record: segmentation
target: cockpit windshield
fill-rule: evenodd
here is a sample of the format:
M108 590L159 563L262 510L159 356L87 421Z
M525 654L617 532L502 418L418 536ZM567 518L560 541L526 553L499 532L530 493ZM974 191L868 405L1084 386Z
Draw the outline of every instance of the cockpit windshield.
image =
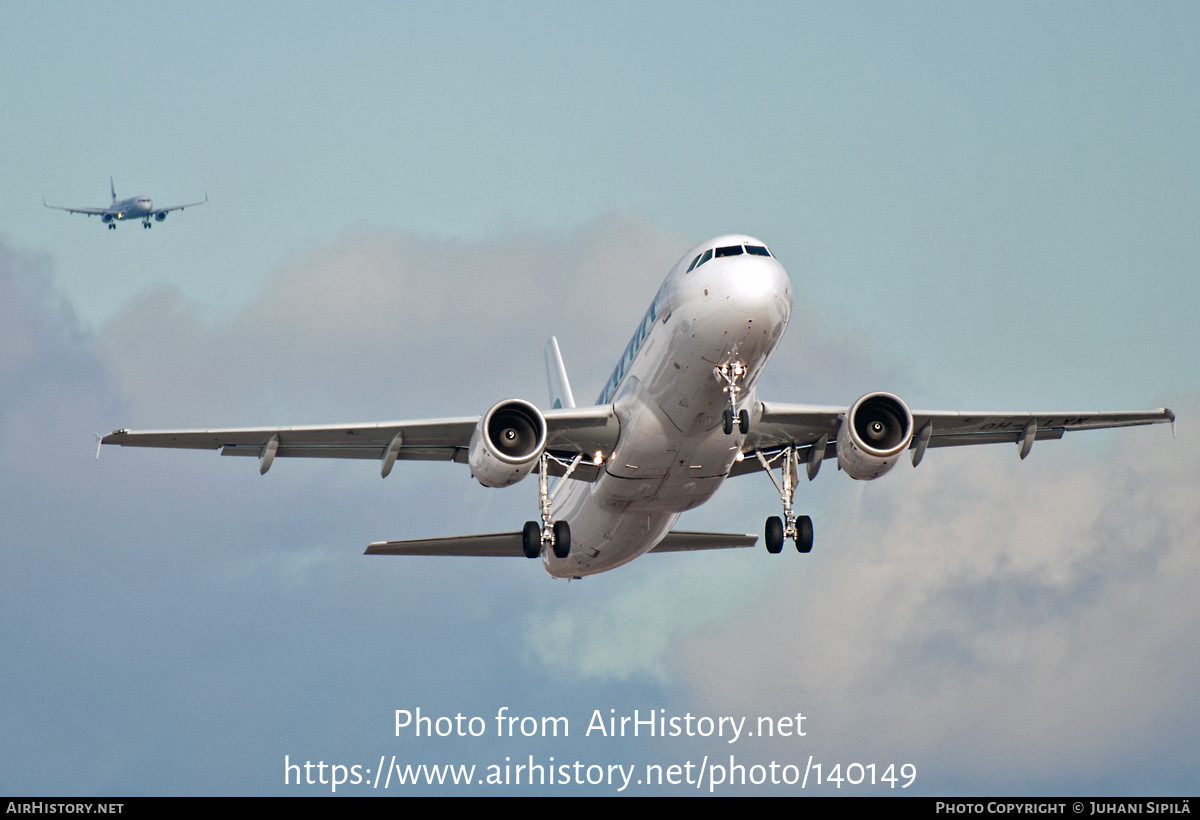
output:
M741 245L723 246L708 250L696 257L688 268L687 273L701 266L713 258L731 257L744 254L772 257L770 251L763 245Z

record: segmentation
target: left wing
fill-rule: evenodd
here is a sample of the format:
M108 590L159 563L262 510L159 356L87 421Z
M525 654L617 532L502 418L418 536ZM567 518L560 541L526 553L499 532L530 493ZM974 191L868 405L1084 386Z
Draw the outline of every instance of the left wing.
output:
M163 208L154 208L154 212L157 214L161 213L165 213L176 210L182 210L188 207L196 207L207 203L207 193L204 200L197 202Z
M262 461L259 471L265 473L277 457L351 458L380 460L382 464L381 472L386 477L396 460L454 461L465 464L471 437L481 416L344 425L148 431L118 430L103 437L100 443L141 447L220 450L222 455L259 457ZM610 452L616 441L619 427L612 406L603 406L547 411L544 415L547 427L547 450L560 457L572 457L578 454L590 455L596 451ZM594 480L599 470L584 459L571 476L576 479Z
M1148 425L1175 421L1175 414L1168 408L1146 411L1011 413L912 410L913 434L911 446L916 462L927 448L996 443L1017 443L1024 458L1035 440L1060 439L1067 431ZM836 458L838 431L849 409L845 407L771 403L759 403L759 413L746 437L742 450L772 453L794 444L801 460L807 459L810 450L824 437L826 442L823 458ZM762 470L758 459L746 458L733 466L730 476Z

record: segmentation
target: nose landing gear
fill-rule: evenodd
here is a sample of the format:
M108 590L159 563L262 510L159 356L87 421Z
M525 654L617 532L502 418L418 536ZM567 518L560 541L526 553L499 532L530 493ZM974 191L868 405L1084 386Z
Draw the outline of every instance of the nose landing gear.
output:
M741 383L747 371L746 367L740 360L714 367L714 372L718 379L727 383L723 391L727 393L729 400L729 407L725 409L722 416L723 424L723 433L731 436L735 419L740 433L744 435L749 432L749 415L747 410L738 411L737 406L740 394L742 390Z

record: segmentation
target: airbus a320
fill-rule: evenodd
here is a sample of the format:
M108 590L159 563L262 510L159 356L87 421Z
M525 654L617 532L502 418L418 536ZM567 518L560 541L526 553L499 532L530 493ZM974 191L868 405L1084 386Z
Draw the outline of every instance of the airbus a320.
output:
M141 219L144 228L149 229L153 224L151 220L161 222L165 220L169 212L202 205L207 202L207 197L202 201L156 209L149 197L141 195L118 201L112 177L110 177L111 204L105 208L75 208L49 205L43 200L44 207L75 213L100 216L102 222L106 224L110 230L115 230L119 222Z
M523 556L540 559L551 577L578 578L614 569L646 553L751 546L758 541L754 534L672 531L681 513L705 503L729 477L765 471L779 492L782 514L766 519L764 537L767 551L778 554L790 540L802 554L813 549L812 520L794 511L795 491L802 474L813 480L827 459L853 479L873 481L891 470L907 455L916 467L930 448L1007 442L1024 459L1037 441L1061 438L1067 431L1175 422L1171 410L1013 413L912 410L900 397L887 392L869 392L846 406L788 404L759 399L756 386L787 326L792 308L792 284L787 272L764 243L746 235L725 235L693 247L669 272L592 407L576 406L556 339L545 346L551 408L544 411L522 399L504 399L479 416L347 425L167 431L117 431L102 438L102 443L148 447L220 449L222 455L257 457L264 475L278 456L375 459L386 478L397 460L452 461L468 465L471 475L486 487L506 487L535 473L538 486L538 517L518 531L372 543L365 552L374 555Z

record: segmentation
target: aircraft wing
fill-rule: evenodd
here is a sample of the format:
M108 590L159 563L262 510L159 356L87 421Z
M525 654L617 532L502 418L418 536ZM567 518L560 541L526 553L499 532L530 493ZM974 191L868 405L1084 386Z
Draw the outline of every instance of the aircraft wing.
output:
M481 416L343 425L147 431L118 430L101 438L101 444L143 447L220 450L222 455L259 457L263 460L260 471L265 473L277 457L295 457L371 459L383 462L382 473L386 477L395 461L413 460L466 462L470 440ZM582 453L588 457L596 451L610 452L615 444L619 428L611 405L546 411L547 450L563 459ZM594 480L599 471L586 457L572 475L572 479ZM562 468L555 464L554 474L561 474Z
M109 208L74 208L59 206L52 206L47 204L43 198L43 205L48 208L62 210L72 213L80 213L88 215L102 215L108 212Z
M1170 409L1161 408L1147 411L1010 413L913 410L913 448L917 447L922 431L929 424L928 448L998 443L1020 443L1030 423L1035 423L1033 441L1060 439L1067 431L1112 428L1174 422L1176 417ZM752 424L743 449L748 452L755 449L768 453L775 452L789 445L796 445L802 462L810 449L824 436L828 440L823 458L836 458L836 441L838 430L849 408L763 402L761 406L761 417ZM733 466L730 476L762 470L758 459L746 458Z
M207 194L203 201L161 208L154 208L154 213L165 213L177 210L182 210L188 207L194 207L206 204L207 200Z
M511 532L438 538L418 539L371 543L364 554L373 555L495 557L524 557L521 532ZM745 547L753 546L757 541L756 535L697 532L671 531L650 552L666 552Z

